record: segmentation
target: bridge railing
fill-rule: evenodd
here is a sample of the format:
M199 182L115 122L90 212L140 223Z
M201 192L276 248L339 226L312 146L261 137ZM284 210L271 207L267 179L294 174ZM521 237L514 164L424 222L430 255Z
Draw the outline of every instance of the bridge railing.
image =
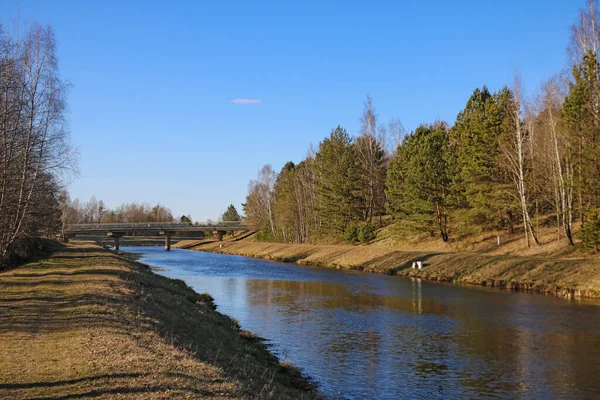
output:
M206 227L214 227L215 229L221 227L230 229L239 226L242 230L247 227L240 221L224 221L219 223L209 224L176 223L160 222L122 223L103 223L77 224L69 225L66 230L67 232L72 231L100 231L143 230L191 230Z

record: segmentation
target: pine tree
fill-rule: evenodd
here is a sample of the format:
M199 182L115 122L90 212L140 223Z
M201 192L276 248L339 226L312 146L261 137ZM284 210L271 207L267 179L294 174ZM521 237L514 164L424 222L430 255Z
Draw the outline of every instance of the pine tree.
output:
M222 221L239 221L242 219L241 218L238 212L233 204L230 204L225 212L222 217Z
M594 212L587 218L582 227L578 233L582 246L586 250L594 250L598 251L600 244L600 220L598 217L597 212Z
M575 171L574 181L577 192L577 211L583 224L585 215L595 208L600 207L600 166L597 161L600 157L600 71L596 55L589 51L583 58L582 62L574 66L572 71L573 79L569 87L569 92L562 106L561 117L565 122Z
M357 164L357 170L360 182L361 197L364 201L362 213L365 222L371 223L373 215L380 215L384 209L385 205L385 183L386 165L385 152L381 142L381 138L378 138L377 132L378 124L378 117L373 107L371 98L368 95L364 104L363 114L361 118L361 129L359 137L355 140L354 144Z
M457 162L457 175L454 180L453 190L457 193L458 211L457 216L465 222L477 224L485 229L497 227L500 222L507 222L512 227L512 211L507 209L505 193L507 182L507 174L499 167L499 140L506 117L507 99L508 95L504 90L493 96L485 86L481 89L476 89L468 101L466 107L458 114L456 122L450 133L450 138Z
M397 223L404 224L416 231L424 231L432 233L437 230L444 241L448 241L448 202L450 186L451 170L449 163L449 140L447 126L442 123L431 125L421 125L411 135L406 136L389 165L386 183L387 187L388 209L396 219Z
M274 202L273 207L277 233L277 238L285 242L291 241L295 242L299 242L298 221L299 219L295 194L293 189L295 169L294 162L287 162L284 166L278 176L274 188Z
M320 229L322 234L341 238L347 226L352 222L360 219L360 213L362 200L360 194L355 152L350 138L346 130L338 126L329 137L321 142L315 158L315 165L317 176L317 212L321 224Z

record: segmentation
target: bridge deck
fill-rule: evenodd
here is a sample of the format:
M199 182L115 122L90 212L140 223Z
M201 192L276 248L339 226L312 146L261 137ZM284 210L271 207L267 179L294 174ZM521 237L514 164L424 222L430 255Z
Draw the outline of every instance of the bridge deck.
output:
M247 226L240 222L221 222L217 224L194 225L190 223L125 223L103 224L76 224L68 226L65 232L71 234L96 233L125 232L143 232L152 233L164 231L177 232L195 232L218 231L237 231L248 230Z

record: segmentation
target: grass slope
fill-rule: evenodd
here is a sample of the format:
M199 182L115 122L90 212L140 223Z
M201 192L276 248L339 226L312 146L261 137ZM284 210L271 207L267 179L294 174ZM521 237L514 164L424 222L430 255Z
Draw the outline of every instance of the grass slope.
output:
M597 258L573 254L558 256L544 252L549 251L542 247L538 254L528 255L503 254L498 251L455 251L447 248L437 249L429 243L410 245L406 243L399 245L382 245L379 241L367 246L339 245L292 244L259 242L250 238L240 241L213 242L200 244L181 242L178 246L196 250L216 252L262 258L271 260L342 269L349 269L419 278L430 280L501 287L517 290L531 290L566 297L600 297L600 264ZM421 270L412 270L412 262L418 260L424 261L426 266ZM506 247L520 248L513 243L518 239L513 239ZM552 252L560 252L553 247Z
M253 334L240 330L235 320L216 312L210 296L195 293L181 281L164 278L152 273L141 264L123 259L91 243L75 242L59 250L49 258L0 274L0 398L38 399L103 398L200 398L223 399L246 398L308 399L318 397L312 385L294 368L277 360Z

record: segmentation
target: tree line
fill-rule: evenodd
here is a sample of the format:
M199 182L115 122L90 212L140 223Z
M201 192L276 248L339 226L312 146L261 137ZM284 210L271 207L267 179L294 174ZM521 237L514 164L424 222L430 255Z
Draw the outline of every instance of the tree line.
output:
M172 212L168 207L158 204L153 206L147 203L140 203L136 202L124 203L113 209L108 208L102 200L98 200L93 196L87 201L81 201L78 199L71 200L68 192L62 191L60 198L63 225L97 223L126 223L149 222L174 222L175 219ZM182 216L180 221L189 220L184 222L191 222L191 216Z
M58 197L60 208L61 221L63 229L72 224L117 223L165 222L194 223L190 214L176 218L170 208L160 204L152 205L148 203L140 203L136 202L124 203L113 209L107 207L103 201L97 199L94 195L88 201L83 201L77 198L72 201L67 190L61 190ZM233 204L230 204L224 213L220 216L219 221L240 221L241 217ZM216 223L209 220L208 223Z
M61 213L58 199L64 176L76 168L76 152L71 148L65 115L68 84L60 78L57 65L55 40L51 28L34 24L28 27L18 26L8 31L0 24L0 265L7 263L19 248L23 240L37 235L41 232L49 233L59 230Z
M442 121L423 124L405 136L397 119L386 127L380 124L370 98L366 99L358 135L352 136L340 125L299 163L288 162L277 174L268 164L259 171L257 179L250 182L244 207L246 222L258 230L259 239L301 243L326 237L353 242L368 242L374 238L373 231L387 213L395 225L418 232L426 232L445 241L470 234L501 229L521 232L528 246L539 245L539 217L554 223L557 239L575 244L575 230L584 247L595 248L600 244L600 223L597 216L600 205L600 67L597 54L600 41L600 17L597 1L589 1L572 29L572 39L568 49L571 60L566 73L558 74L544 82L534 96L525 99L518 74L511 84L494 91L484 86L474 90L452 126Z

